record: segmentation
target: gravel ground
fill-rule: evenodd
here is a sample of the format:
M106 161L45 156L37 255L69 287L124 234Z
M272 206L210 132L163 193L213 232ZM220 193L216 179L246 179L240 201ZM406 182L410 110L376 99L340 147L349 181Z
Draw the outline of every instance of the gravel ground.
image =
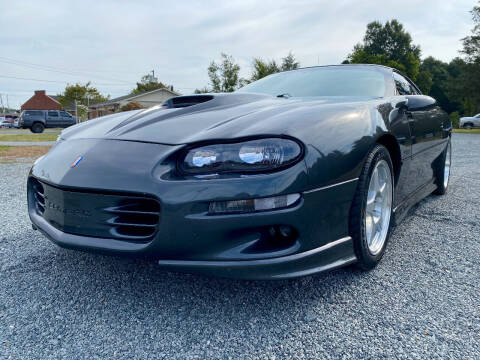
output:
M431 196L420 203L409 217L395 229L384 260L375 270L366 273L349 268L296 280L273 282L237 281L163 272L152 262L116 258L65 250L55 246L37 232L31 230L26 213L25 186L28 164L0 165L0 359L110 358L221 359L275 359L296 358L337 359L393 358L406 359L480 359L480 161L480 135L453 134L453 170L450 192L444 197Z

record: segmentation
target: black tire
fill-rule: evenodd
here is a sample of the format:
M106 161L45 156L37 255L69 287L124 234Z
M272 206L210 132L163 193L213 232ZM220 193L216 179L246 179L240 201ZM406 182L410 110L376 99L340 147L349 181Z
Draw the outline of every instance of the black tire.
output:
M388 150L383 145L376 145L368 155L358 181L356 193L353 200L350 212L349 224L350 236L352 236L355 253L358 260L357 266L364 270L369 270L375 267L379 262L383 256L390 236L392 225L392 213L390 213L390 219L386 236L382 249L374 256L368 248L367 241L365 220L366 214L366 205L370 181L373 172L377 164L380 160L385 160L389 166L392 183L392 209L393 207L393 197L395 185L394 180L393 164Z
M447 145L440 158L439 157L440 162L436 169L436 174L435 174L437 189L433 193L437 195L444 195L447 193L449 180L450 180L451 168L451 139L449 139ZM448 175L448 179L445 185L445 172L447 153L450 159L450 169Z
M45 127L44 126L42 123L37 123L39 122L35 123L34 123L31 128L30 127L31 132L36 133L41 133L43 132Z
M472 129L473 125L469 123L465 124L464 125L463 127L465 127L463 128L468 130Z

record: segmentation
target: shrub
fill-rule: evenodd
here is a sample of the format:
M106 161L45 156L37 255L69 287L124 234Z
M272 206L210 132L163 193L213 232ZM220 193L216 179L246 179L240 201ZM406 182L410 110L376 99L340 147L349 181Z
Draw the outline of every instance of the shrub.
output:
M457 111L450 113L450 119L452 123L453 128L459 128L460 116L458 112Z
M135 101L132 101L124 105L120 108L120 111L126 111L142 109L144 108L140 103Z

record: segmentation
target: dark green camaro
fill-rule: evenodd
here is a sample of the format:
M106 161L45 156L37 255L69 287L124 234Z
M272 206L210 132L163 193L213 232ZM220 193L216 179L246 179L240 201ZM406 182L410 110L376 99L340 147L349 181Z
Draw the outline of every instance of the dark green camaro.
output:
M275 279L302 276L354 263L364 269L373 268L383 256L392 224L400 219L415 202L433 192L444 194L448 185L451 156L451 122L432 97L422 96L416 85L393 69L372 65L344 65L307 68L275 74L246 86L235 93L177 97L150 109L110 115L65 129L52 150L34 164L28 179L29 214L34 227L61 247L113 254L124 254L154 258L166 269L248 279Z

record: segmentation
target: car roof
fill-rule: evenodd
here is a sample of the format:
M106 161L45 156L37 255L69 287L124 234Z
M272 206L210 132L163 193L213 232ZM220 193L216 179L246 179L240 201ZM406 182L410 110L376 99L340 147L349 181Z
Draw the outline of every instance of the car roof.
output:
M293 71L305 69L319 68L334 67L369 67L378 68L390 71L400 72L396 69L387 66L376 64L331 64L329 65L318 65L305 67L301 67L296 69L286 71Z

